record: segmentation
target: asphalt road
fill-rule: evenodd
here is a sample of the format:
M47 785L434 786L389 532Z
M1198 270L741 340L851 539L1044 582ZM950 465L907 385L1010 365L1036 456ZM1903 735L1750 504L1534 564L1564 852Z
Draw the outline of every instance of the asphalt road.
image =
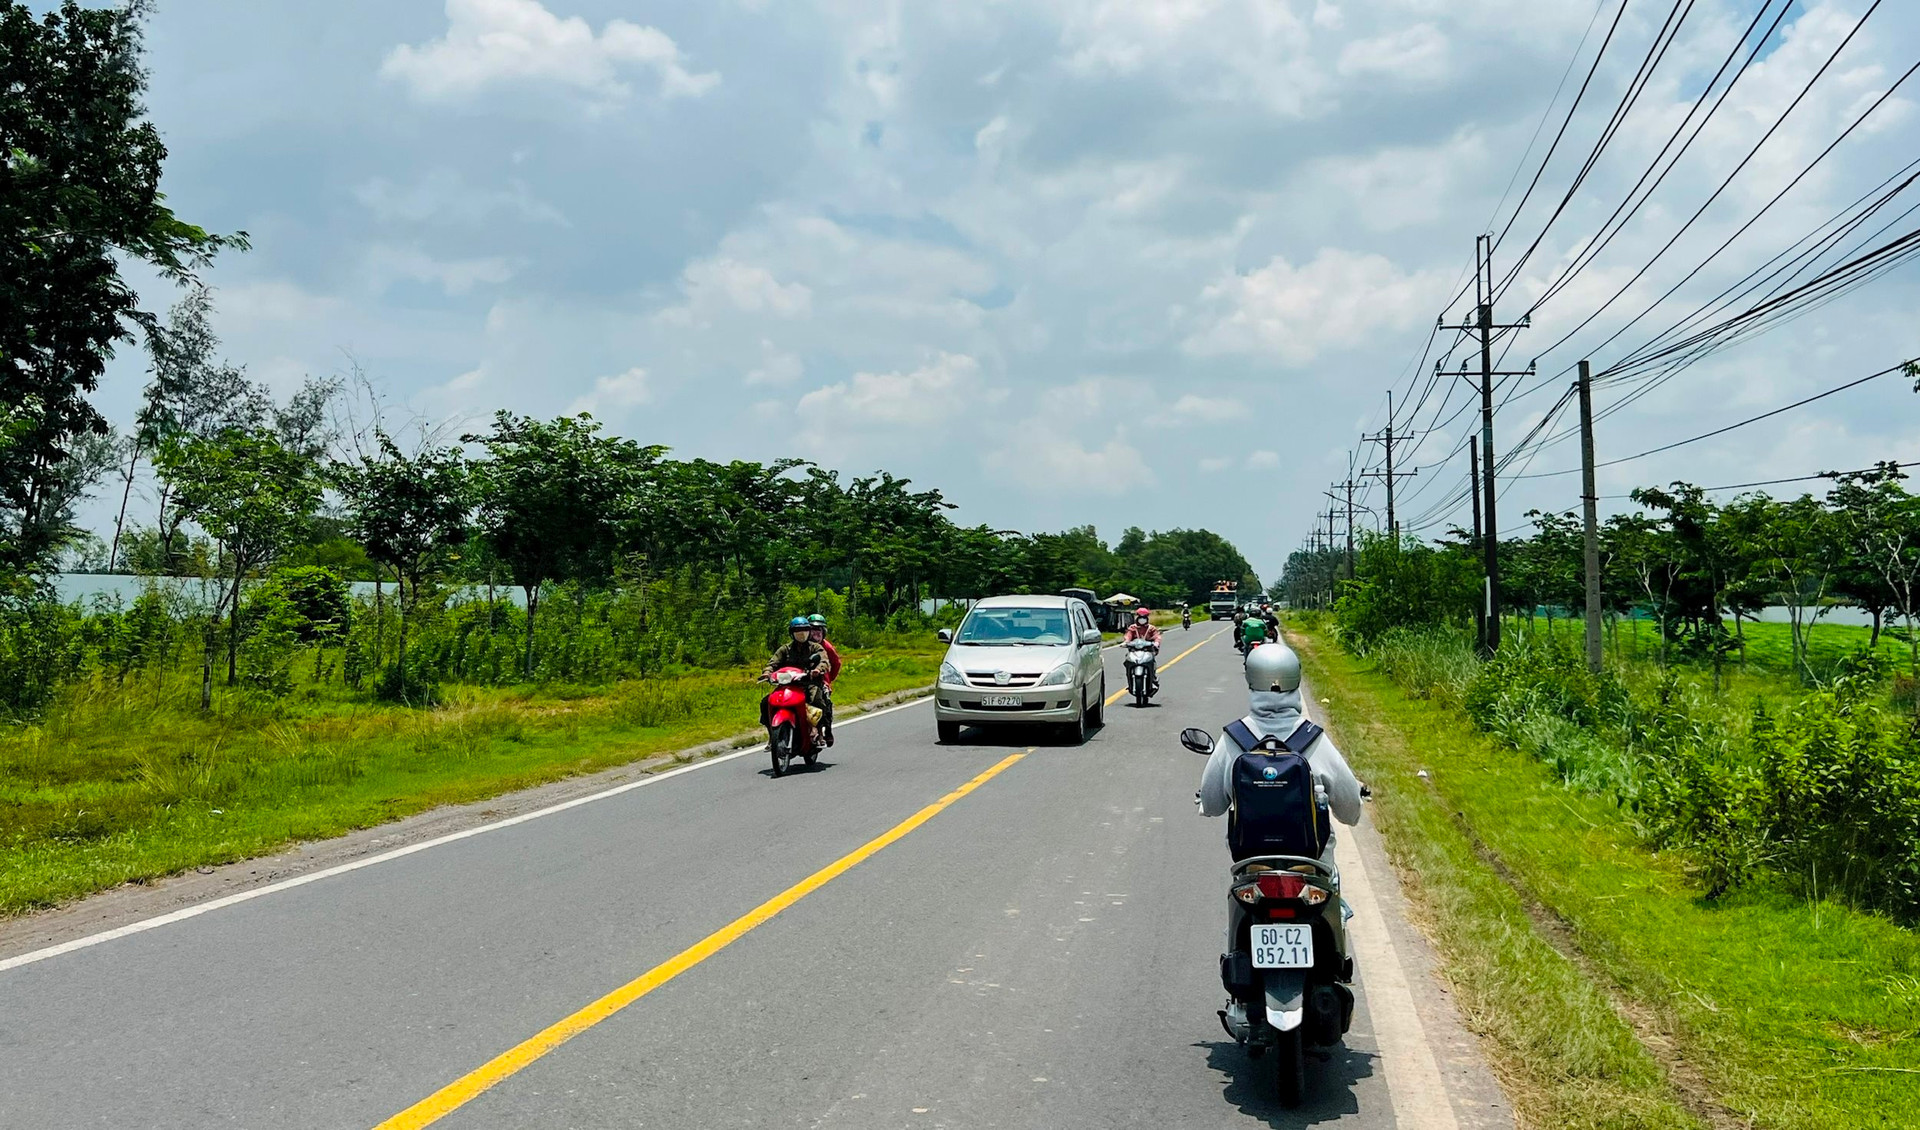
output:
M1239 662L1218 624L1169 632L1162 695L1154 707L1109 706L1106 725L1082 748L1054 745L1049 734L967 731L960 745L939 746L925 701L849 723L819 769L774 781L760 753L715 760L606 797L48 956L0 962L0 1126L51 1130L64 1127L1012 1127L1345 1126L1438 1129L1511 1125L1502 1098L1433 978L1370 827L1342 831L1342 872L1356 911L1360 1006L1345 1046L1310 1068L1308 1105L1280 1111L1266 1062L1249 1061L1219 1029L1217 963L1224 913L1224 827L1198 817L1192 801L1202 761L1176 744L1183 725L1217 726L1245 709Z

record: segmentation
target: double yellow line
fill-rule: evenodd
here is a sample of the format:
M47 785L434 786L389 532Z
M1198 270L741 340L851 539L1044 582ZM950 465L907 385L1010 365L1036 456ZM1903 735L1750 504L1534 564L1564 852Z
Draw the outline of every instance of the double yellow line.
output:
M378 1125L377 1130L409 1130L429 1126L538 1060L570 1039L610 1017L710 957L814 891L917 828L1034 751L1030 749L1010 755L879 836L767 900L743 916L628 983L566 1017Z

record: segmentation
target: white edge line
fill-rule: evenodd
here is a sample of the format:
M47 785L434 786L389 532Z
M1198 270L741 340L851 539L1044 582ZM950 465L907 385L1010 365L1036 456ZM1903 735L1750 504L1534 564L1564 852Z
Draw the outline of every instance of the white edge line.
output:
M765 743L723 754L539 809L386 851L382 853L225 896L1 960L0 973L188 919L251 900L383 863L439 846L536 820L765 750ZM845 726L930 702L932 690L925 695L881 709L851 715L838 724Z

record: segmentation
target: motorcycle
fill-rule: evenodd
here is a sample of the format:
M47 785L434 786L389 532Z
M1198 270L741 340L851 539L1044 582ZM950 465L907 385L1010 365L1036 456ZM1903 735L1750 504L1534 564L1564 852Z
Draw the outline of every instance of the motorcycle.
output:
M1133 695L1137 707L1145 707L1155 691L1154 683L1159 645L1147 639L1136 639L1126 643L1125 665L1129 692Z
M1183 630L1190 630L1192 626L1192 613L1190 609L1182 608L1181 620Z
M1224 1029L1255 1060L1273 1052L1278 1095L1284 1107L1298 1106L1304 1097L1306 1057L1338 1044L1350 1027L1355 999L1351 987L1354 968L1346 937L1347 906L1341 898L1338 871L1321 860L1304 856L1264 855L1233 862L1228 887L1233 911L1232 952L1220 956L1221 978L1231 997L1228 1007L1217 1011ZM1180 734L1183 747L1210 756L1215 745L1209 732L1190 728ZM1316 785L1316 801L1325 804L1322 790Z
M793 760L798 757L810 768L817 763L820 747L817 730L818 711L807 703L806 686L807 672L795 667L783 667L760 679L775 684L761 704L761 720L768 733L768 748L774 777L780 777L789 771Z

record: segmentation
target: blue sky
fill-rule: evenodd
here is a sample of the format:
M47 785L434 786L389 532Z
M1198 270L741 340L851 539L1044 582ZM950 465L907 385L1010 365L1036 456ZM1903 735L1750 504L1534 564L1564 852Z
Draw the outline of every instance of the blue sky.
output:
M171 150L165 188L181 216L255 241L211 272L228 356L277 389L357 363L395 404L443 421L589 410L618 432L708 458L803 456L859 474L883 467L948 492L964 521L1030 529L1210 526L1236 541L1269 579L1307 528L1360 431L1381 426L1384 390L1407 374L1503 195L1596 9L1588 0L1033 0L971 3L538 0L160 0L150 29L151 111ZM1919 353L1913 274L1905 272L1694 367L1601 425L1602 458L1697 433ZM1867 5L1802 3L1652 201L1597 262L1541 311L1510 362L1558 338L1647 260L1781 112ZM1716 485L1920 456L1912 395L1896 377L1712 442L1602 472L1602 494L1675 477ZM1619 305L1636 313L1757 209L1912 62L1920 45L1920 12L1886 3L1713 211ZM1515 299L1537 297L1643 170L1758 3L1700 2L1628 123L1515 284ZM1775 252L1920 151L1920 125L1902 94L1671 304L1676 315ZM1584 155L1669 6L1633 0L1566 145ZM1503 505L1503 528L1529 506L1574 506L1577 478L1523 481ZM132 352L112 367L99 402L124 423L145 376ZM1513 230L1524 247L1575 171L1559 159ZM1423 468L1406 513L1427 511L1465 471L1462 459ZM1558 388L1513 403L1499 421L1508 440L1530 428ZM1622 320L1610 314L1540 364L1556 372ZM1444 457L1463 436L1461 416L1411 454L1416 466ZM1534 471L1567 466L1577 450L1567 443L1541 454ZM1606 3L1574 82L1615 9ZM1646 338L1630 330L1598 359Z

